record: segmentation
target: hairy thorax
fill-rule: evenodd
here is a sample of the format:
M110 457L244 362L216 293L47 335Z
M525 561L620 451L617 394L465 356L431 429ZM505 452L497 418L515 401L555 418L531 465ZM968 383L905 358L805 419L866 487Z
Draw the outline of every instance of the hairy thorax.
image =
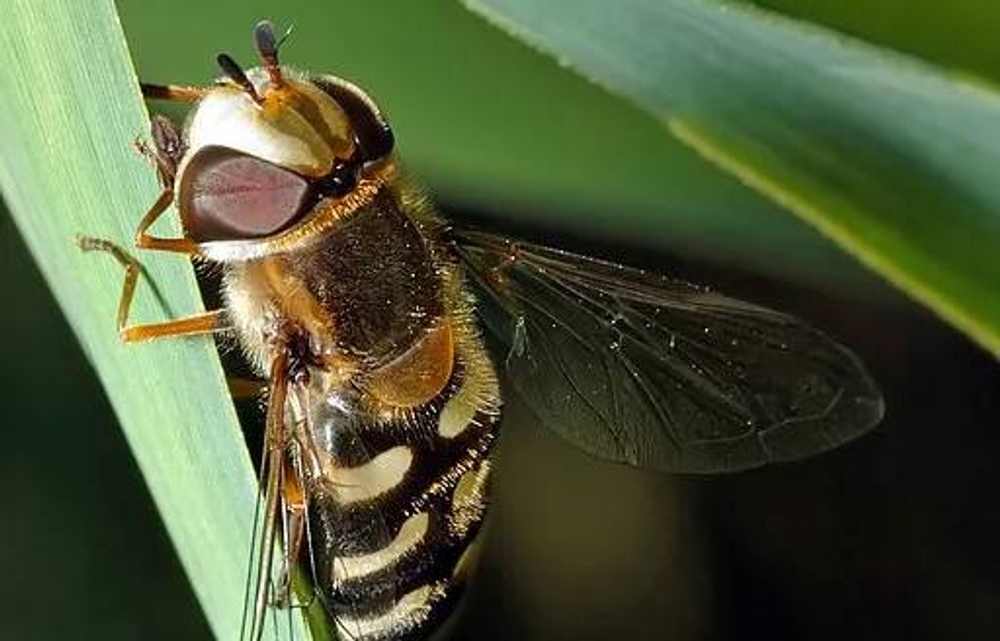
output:
M438 393L450 377L453 360L453 329L446 313L441 274L416 225L396 208L388 195L355 213L311 246L226 266L225 291L227 306L249 359L263 375L271 362L276 337L297 333L308 347L311 364L326 374L330 386L352 382L369 392L372 400L389 408L416 406Z

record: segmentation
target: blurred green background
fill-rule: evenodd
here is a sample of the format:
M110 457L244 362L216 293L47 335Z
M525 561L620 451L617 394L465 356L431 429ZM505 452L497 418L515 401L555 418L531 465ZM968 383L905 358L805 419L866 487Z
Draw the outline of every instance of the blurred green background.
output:
M725 177L673 141L658 123L500 33L452 2L142 3L130 0L117 3L139 73L148 81L201 83L215 74L214 55L221 49L250 62L249 28L260 16L297 27L282 54L289 63L354 79L370 90L392 119L404 159L454 215L489 219L610 256L629 255L739 296L797 313L842 339L865 359L885 389L890 412L882 429L841 451L796 465L711 479L667 477L592 462L534 427L527 412L511 404L501 447L495 508L484 562L457 629L459 639L691 639L994 638L1000 623L1000 517L992 501L1000 480L1000 368L992 358L853 263L795 219ZM0 323L4 357L0 363L6 429L0 474L13 502L5 517L0 562L7 579L0 591L0 639L202 639L210 636L100 389L6 215L0 218L0 277L9 302ZM1000 56L992 38L1000 26L1000 9L985 1L939 3L892 0L848 2L765 2L986 80L1000 76Z

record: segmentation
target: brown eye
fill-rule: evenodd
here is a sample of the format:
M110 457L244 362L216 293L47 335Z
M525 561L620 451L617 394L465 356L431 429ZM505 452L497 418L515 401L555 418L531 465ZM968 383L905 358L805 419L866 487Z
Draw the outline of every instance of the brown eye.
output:
M185 168L178 193L180 211L188 235L196 241L233 240L263 237L279 232L304 215L308 209L310 187L307 181L296 173L255 157L222 146L209 146L198 151Z
M342 79L331 76L316 76L309 79L317 86L337 101L350 118L363 154L363 163L382 159L392 152L394 144L394 136L388 123L379 111L373 100L358 87Z

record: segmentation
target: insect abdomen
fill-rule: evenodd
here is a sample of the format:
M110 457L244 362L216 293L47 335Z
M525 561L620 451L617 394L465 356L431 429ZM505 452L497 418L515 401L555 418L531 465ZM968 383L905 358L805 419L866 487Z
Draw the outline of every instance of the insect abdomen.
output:
M437 396L420 406L388 418L329 405L317 410L325 419L313 421L324 437L334 438L324 449L331 453L326 475L313 487L310 517L318 588L344 637L363 640L420 638L434 629L452 610L463 583L467 563L486 510L490 465L487 455L496 435L500 406L495 375L477 336L458 333L451 378Z

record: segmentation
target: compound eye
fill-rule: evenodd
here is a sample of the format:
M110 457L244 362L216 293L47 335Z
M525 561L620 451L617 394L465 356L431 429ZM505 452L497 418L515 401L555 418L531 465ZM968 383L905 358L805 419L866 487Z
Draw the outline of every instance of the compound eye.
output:
M350 118L363 154L363 161L367 162L379 160L391 154L394 144L394 138L391 128L376 106L373 100L358 87L342 79L331 76L316 76L309 79L317 86L335 100Z
M286 228L307 213L310 201L308 181L298 174L266 161L226 147L210 146L199 150L184 168L178 194L181 217L188 236L199 242L246 239L269 236Z

